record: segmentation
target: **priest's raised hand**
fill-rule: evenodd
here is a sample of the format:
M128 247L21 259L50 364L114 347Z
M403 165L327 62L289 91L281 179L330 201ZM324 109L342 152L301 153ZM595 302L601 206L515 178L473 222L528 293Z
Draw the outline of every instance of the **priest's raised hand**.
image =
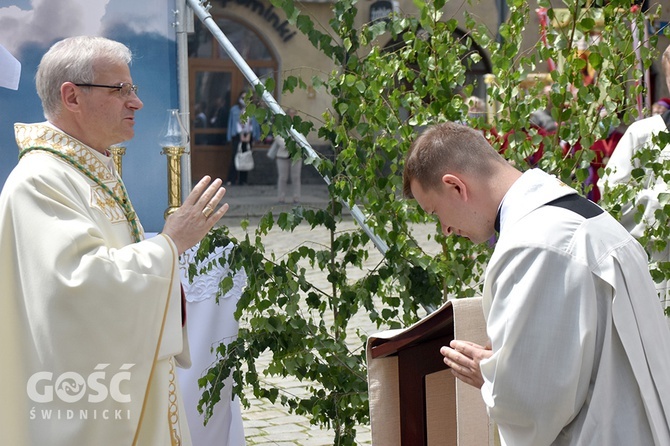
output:
M199 242L214 226L227 211L230 206L226 203L217 208L227 190L221 186L223 182L219 179L211 180L210 176L204 176L195 186L180 208L168 217L164 226L163 233L171 238L177 247L179 254L181 254Z

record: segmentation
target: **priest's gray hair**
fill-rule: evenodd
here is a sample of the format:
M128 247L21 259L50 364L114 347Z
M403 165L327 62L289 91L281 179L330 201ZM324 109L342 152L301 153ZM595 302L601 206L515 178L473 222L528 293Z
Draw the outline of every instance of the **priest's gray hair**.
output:
M42 102L44 115L47 120L52 120L60 114L62 105L60 88L64 82L83 83L95 83L94 67L96 62L101 61L112 63L130 64L132 57L131 51L123 44L103 37L87 36L77 36L64 39L54 44L43 57L38 67L36 77L36 90Z

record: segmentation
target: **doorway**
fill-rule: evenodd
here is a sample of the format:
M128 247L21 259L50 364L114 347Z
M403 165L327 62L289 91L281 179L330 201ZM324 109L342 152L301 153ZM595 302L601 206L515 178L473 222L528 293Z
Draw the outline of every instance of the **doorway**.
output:
M206 175L226 180L229 165L232 161L233 151L227 139L229 110L240 93L250 88L246 78L201 22L196 22L194 33L189 36L188 44L189 64L189 82L191 153L191 176L196 181ZM220 17L215 20L221 29L259 78L263 81L269 77L275 77L278 70L278 62L263 39L253 30L244 24L224 17ZM264 147L263 142L255 142L254 148Z

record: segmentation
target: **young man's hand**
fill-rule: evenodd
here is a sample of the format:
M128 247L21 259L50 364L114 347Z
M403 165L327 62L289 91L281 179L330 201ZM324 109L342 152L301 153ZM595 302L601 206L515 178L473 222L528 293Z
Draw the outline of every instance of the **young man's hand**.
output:
M490 344L483 346L468 341L452 340L449 347L444 346L440 349L440 353L444 356L443 360L450 369L453 375L464 382L477 388L481 388L484 383L479 364L481 360L489 358L493 354Z

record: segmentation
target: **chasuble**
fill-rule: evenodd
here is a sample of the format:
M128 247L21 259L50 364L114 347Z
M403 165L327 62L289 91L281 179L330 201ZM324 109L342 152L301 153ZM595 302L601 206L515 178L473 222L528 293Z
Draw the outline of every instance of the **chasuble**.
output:
M177 383L175 366L189 366L188 343L182 321L180 280L176 245L163 234L146 240L121 180L110 159L48 124L15 124L16 137L22 157L7 180L0 196L0 357L4 360L0 385L0 430L11 445L190 445L190 440Z

